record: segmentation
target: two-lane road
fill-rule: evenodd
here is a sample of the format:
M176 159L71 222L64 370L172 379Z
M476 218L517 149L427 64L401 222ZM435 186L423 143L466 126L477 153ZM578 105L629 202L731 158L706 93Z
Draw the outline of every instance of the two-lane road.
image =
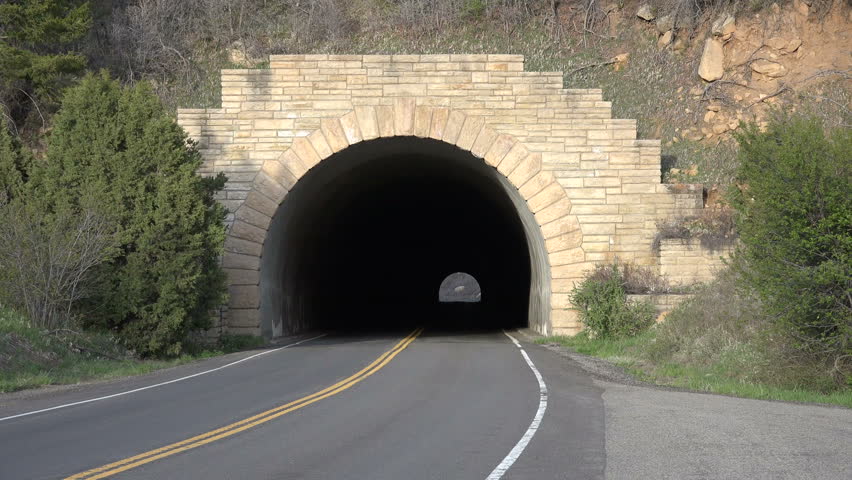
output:
M352 337L324 337L266 354L211 373L118 397L0 421L0 479L63 478L83 472L78 478L293 479L485 479L500 465L508 469L503 478L562 478L567 471L574 478L603 478L605 457L602 389L579 370L567 368L562 358L525 343L524 348L548 388L546 412L542 408L541 385L520 349L502 332L441 334L427 331L416 338L400 335ZM31 404L43 408L81 400L81 392L57 395ZM0 418L24 411L23 400L0 406ZM121 383L98 393L98 397L139 386ZM539 425L532 426L537 413L545 413Z
M511 332L519 344L502 332L443 333L428 331L380 335L324 336L279 349L235 354L140 377L55 391L39 391L0 396L0 480L117 478L126 479L529 479L813 479L852 479L852 409L741 399L618 384L593 379L573 361ZM23 416L18 415L68 404L72 405Z

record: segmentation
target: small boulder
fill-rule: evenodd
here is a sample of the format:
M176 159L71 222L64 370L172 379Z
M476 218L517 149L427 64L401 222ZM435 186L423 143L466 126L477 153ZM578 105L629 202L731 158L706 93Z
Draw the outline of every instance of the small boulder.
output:
M644 3L639 6L636 15L640 18L647 21L651 21L656 18L652 11L651 7L648 3Z
M769 47L776 50L780 50L787 46L788 41L781 37L772 37L765 41L764 44Z
M756 72L773 78L781 77L787 74L785 67L782 64L763 59L758 59L751 63L751 69Z
M673 38L673 34L671 30L669 30L662 34L659 38L657 44L659 48L663 48L671 44Z
M662 34L669 31L673 29L674 25L674 21L672 15L666 15L657 19L655 23L658 32Z
M736 29L735 18L733 15L723 15L716 20L712 25L712 33L714 36L719 37L723 40L727 40L731 38Z
M698 71L699 76L706 81L710 82L722 78L724 71L724 51L722 42L713 38L708 38L705 43Z
M709 123L710 122L715 118L716 114L716 112L712 111L707 111L705 114L703 119L705 123Z
M798 38L791 39L788 43L788 44L781 50L787 53L792 53L797 51L802 44L802 40Z

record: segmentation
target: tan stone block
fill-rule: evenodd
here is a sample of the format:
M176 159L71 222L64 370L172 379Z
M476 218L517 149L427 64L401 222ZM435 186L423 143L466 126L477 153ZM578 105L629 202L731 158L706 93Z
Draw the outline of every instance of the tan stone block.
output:
M282 183L285 181L293 182L287 185L288 189L293 187L296 181L306 173L308 169L302 162L298 154L293 150L291 149L286 151L278 158L278 162L286 168L286 172L281 172L275 171L281 175L274 177ZM284 174L289 171L289 176Z
M258 173L252 186L255 190L274 201L280 203L284 198L289 190L280 184L278 179L274 179L264 172L262 171Z
M549 259L551 266L556 266L571 265L585 261L585 253L583 248L575 248L567 249L552 253L549 254Z
M431 120L429 137L440 141L443 138L449 115L449 108L435 108L433 111Z
M556 279L557 278L566 278L571 279L576 278L578 274L582 271L581 267L583 263L574 263L572 264L553 266L551 268L551 277ZM582 262L582 260L577 261Z
M509 151L496 166L498 171L508 178L517 166L520 165L522 161L530 155L529 150L520 142L516 142Z
M530 199L544 189L555 183L561 187L556 180L552 171L541 170L534 175L526 182L522 186L519 191L523 198L529 202Z
M244 285L232 285L228 287L229 301L229 307L232 309L245 309L258 308L260 303L260 290L258 286Z
M571 297L569 293L551 293L551 308L556 309L567 309L573 307L569 297Z
M392 106L377 106L376 111L379 134L382 137L390 137L394 136L394 110Z
M226 251L223 255L223 268L228 269L259 270L260 259L258 256L241 254Z
M539 225L544 225L563 216L567 215L571 213L572 205L570 199L565 195L563 190L563 196L555 202L536 212L534 214L536 220Z
M559 234L545 240L545 246L548 251L552 253L574 248L581 246L584 240L583 232L578 228L569 232Z
M432 112L432 107L426 106L419 106L415 108L414 123L414 135L421 138L427 138L430 132Z
M582 281L582 277L579 277L575 279L564 278L556 279L551 279L551 291L555 293L571 293L577 284Z
M487 164L496 167L508 153L515 144L516 142L513 136L502 134L504 135L498 135L486 151L484 158Z
M288 191L297 181L295 174L289 169L289 167L281 163L281 157L277 160L268 160L263 163L261 170L263 172L273 179L278 183L283 185ZM295 153L291 153L292 156L295 157Z
M271 222L271 217L257 211L243 204L235 213L235 217L237 220L241 220L249 224L266 230Z
M378 121L375 108L371 106L355 106L355 112L363 139L368 140L374 139L380 136Z
M254 209L271 217L273 217L277 211L279 204L261 194L257 191L252 190L248 193L244 201L244 204Z
M363 138L360 129L357 118L356 113L352 111L341 117L340 122L348 143L351 145L361 142Z
M554 309L551 313L551 323L554 334L564 335L568 335L572 336L580 332L582 327L579 316L579 312L574 309Z
M484 125L484 120L480 117L468 116L465 121L463 126L455 143L458 147L469 151Z
M227 281L229 285L259 285L259 271L255 269L247 269L225 268L224 271L227 277Z
M498 135L496 131L486 126L484 126L475 140L471 149L472 154L478 157L483 158L488 150L493 146Z
M326 140L322 130L316 130L311 134L307 137L314 149L317 153L321 159L329 158L334 152L331 147Z
M444 141L451 144L455 144L466 120L466 116L462 111L454 110L449 115L447 123L444 129L444 134L442 138Z
M541 172L541 155L538 153L531 153L521 161L517 167L512 172L508 178L510 182L521 190L529 180ZM541 189L528 189L521 192L525 199L531 197Z
M411 98L395 98L393 103L394 115L394 133L398 136L406 136L413 135L414 131L414 121L415 99Z
M555 180L539 192L531 197L527 202L531 212L535 213L563 198L567 198L564 191L563 187Z
M249 255L260 256L262 252L262 245L248 240L242 239L232 236L228 236L225 241L224 246L225 251Z
M542 226L541 229L542 235L546 240L574 232L580 230L580 225L575 216L567 215Z
M321 130L329 145L335 153L341 151L349 146L347 139L339 120L335 118L321 119Z

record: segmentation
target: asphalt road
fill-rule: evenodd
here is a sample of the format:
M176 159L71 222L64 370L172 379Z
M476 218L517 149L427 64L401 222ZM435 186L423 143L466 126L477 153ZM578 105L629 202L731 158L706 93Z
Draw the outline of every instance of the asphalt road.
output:
M0 480L63 478L108 464L115 465L78 478L97 478L101 474L124 479L484 479L509 458L514 459L502 479L673 478L852 478L852 410L755 401L612 384L595 380L571 360L521 339L522 351L502 332L441 333L427 331L409 344L400 343L406 335L325 337L271 352L207 374L121 396L6 420L2 417L113 394L202 372L257 353L240 353L133 379L76 388L0 396ZM539 425L534 420L542 409L541 386L523 354L528 357L546 385L546 407ZM222 432L176 446L172 444L225 427ZM122 463L125 459L169 445L165 450ZM232 423L260 414L259 420L234 427ZM274 410L296 400L295 406Z

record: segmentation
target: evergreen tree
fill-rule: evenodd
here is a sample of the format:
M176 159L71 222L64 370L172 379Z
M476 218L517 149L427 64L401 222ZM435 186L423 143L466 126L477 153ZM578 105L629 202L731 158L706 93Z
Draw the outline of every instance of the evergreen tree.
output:
M0 204L7 202L20 195L26 176L26 165L28 156L21 150L20 146L9 131L4 122L0 121Z
M61 0L13 0L0 4L0 99L11 108L14 117L22 118L30 111L45 114L42 110L51 108L60 97L61 90L80 74L86 67L86 60L83 55L69 51L70 47L86 35L91 25L91 18L88 2Z
M126 89L103 73L86 76L80 85L68 89L58 113L48 147L47 160L33 180L37 197L45 203L45 210L55 213L94 208L119 225L119 253L99 270L100 286L87 302L84 318L87 325L118 331L128 346L145 355L178 355L189 331L208 326L209 311L223 301L224 279L218 261L224 242L224 210L213 198L213 194L224 186L225 177L203 178L196 174L202 158L146 85Z

